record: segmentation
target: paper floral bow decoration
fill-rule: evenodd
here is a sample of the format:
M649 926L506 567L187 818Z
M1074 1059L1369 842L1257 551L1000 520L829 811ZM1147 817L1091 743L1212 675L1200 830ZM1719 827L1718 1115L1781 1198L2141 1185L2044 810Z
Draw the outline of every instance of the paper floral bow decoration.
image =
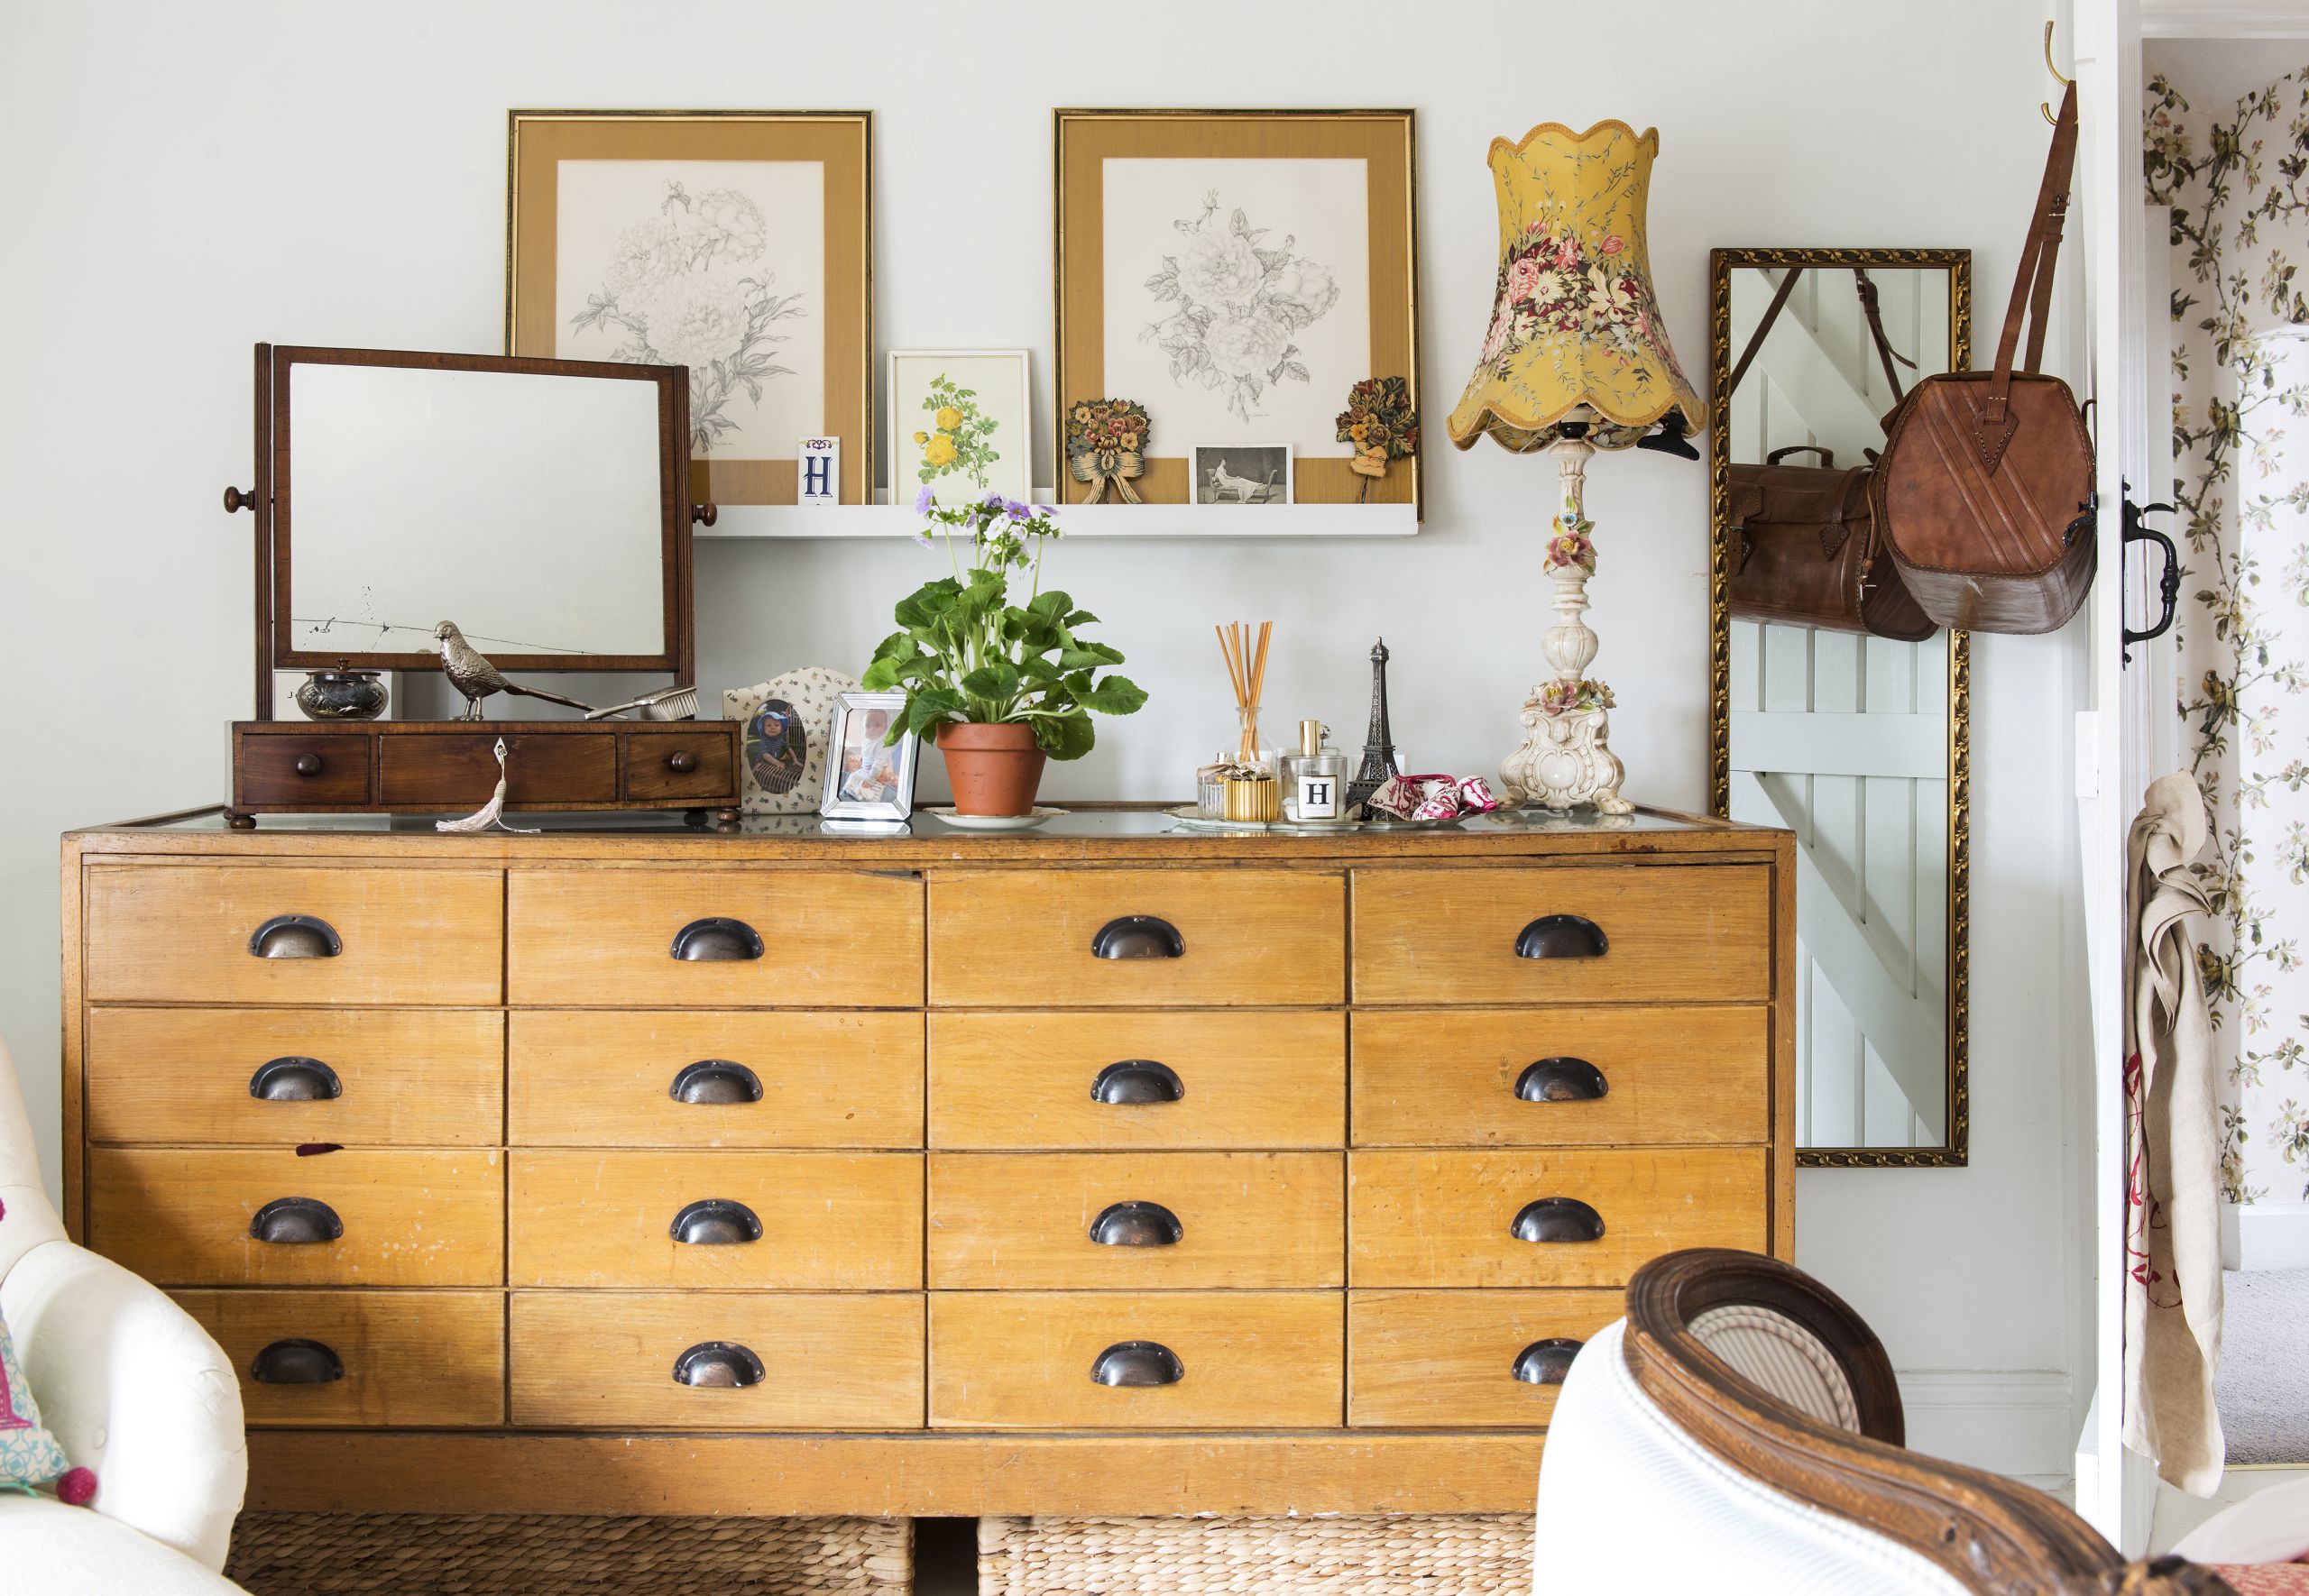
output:
M1071 472L1076 482L1093 487L1087 502L1102 502L1110 486L1120 500L1132 503L1141 502L1128 482L1143 474L1151 423L1145 407L1127 399L1101 399L1078 401L1068 411L1066 420L1066 448Z
M1348 408L1337 417L1337 441L1352 444L1357 451L1349 468L1364 479L1357 502L1366 500L1371 481L1384 477L1389 461L1411 457L1418 445L1418 425L1405 378L1395 376L1366 380L1354 385L1348 396Z

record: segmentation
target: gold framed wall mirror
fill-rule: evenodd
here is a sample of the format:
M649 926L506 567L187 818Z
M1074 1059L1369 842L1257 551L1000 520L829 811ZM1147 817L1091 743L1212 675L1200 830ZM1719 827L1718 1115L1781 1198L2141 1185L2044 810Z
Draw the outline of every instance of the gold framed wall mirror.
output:
M1969 663L1966 634L1932 627L1908 600L1867 509L1867 471L1882 442L1881 419L1920 376L1970 367L1969 250L1755 248L1711 251L1711 784L1717 814L1790 829L1798 835L1797 1139L1800 1164L1834 1167L1955 1166L1967 1158Z

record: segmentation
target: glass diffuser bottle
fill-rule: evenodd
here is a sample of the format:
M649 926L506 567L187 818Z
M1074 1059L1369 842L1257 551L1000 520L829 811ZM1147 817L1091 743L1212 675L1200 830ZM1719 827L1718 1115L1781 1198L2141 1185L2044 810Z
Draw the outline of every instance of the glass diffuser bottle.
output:
M1343 818L1348 760L1347 756L1323 740L1328 729L1317 720L1302 720L1299 724L1299 748L1282 758L1282 801L1284 818L1301 821L1332 821Z

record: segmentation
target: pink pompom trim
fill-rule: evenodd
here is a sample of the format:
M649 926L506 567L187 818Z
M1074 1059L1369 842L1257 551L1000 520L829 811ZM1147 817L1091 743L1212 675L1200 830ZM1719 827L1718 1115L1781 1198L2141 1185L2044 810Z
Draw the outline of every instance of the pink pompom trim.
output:
M86 1467L76 1467L68 1471L58 1481L58 1497L65 1505L84 1506L90 1502L97 1492L97 1480L94 1471Z

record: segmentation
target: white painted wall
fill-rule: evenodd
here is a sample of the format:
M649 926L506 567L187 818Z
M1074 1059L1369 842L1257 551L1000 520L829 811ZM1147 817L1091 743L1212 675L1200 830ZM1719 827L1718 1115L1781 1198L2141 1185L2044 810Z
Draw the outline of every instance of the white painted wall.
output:
M2040 8L2003 0L1656 0L1639 7L1339 1L1320 8L1183 0L1164 8L737 3L147 4L14 5L0 14L0 285L14 313L0 390L0 669L17 690L0 811L0 1028L19 1055L52 1179L56 1155L56 835L67 827L219 799L226 788L225 722L249 709L248 527L216 503L249 469L249 344L257 340L494 351L501 316L504 113L509 106L869 107L876 112L876 329L882 347L1032 346L1047 408L1051 105L1412 105L1419 111L1421 326L1430 445L1427 532L1404 545L1089 543L1066 549L1062 580L1100 613L1154 702L1082 765L1053 773L1053 795L1169 795L1232 723L1210 622L1271 615L1278 623L1268 702L1283 720L1317 713L1359 742L1372 637L1392 646L1396 733L1417 766L1486 769L1515 738L1515 707L1539 667L1537 534L1550 504L1546 466L1490 447L1457 455L1441 433L1488 310L1495 228L1485 147L1540 120L1656 122L1663 140L1651 208L1653 262L1670 328L1688 367L1704 371L1706 249L1714 244L1922 244L1973 247L1983 320L1999 313L2042 158ZM1982 639L1975 649L1973 1164L1964 1171L1808 1172L1799 1179L1799 1255L1874 1321L1903 1370L1924 1371L1917 1437L2024 1473L2061 1472L2076 1325L2069 1089L2070 647L2059 639ZM1600 461L1589 487L1604 562L1592 592L1633 795L1675 807L1704 803L1706 493L1700 467L1648 454ZM868 546L721 545L700 551L701 674L709 688L749 683L796 664L857 664L928 556L898 543Z

